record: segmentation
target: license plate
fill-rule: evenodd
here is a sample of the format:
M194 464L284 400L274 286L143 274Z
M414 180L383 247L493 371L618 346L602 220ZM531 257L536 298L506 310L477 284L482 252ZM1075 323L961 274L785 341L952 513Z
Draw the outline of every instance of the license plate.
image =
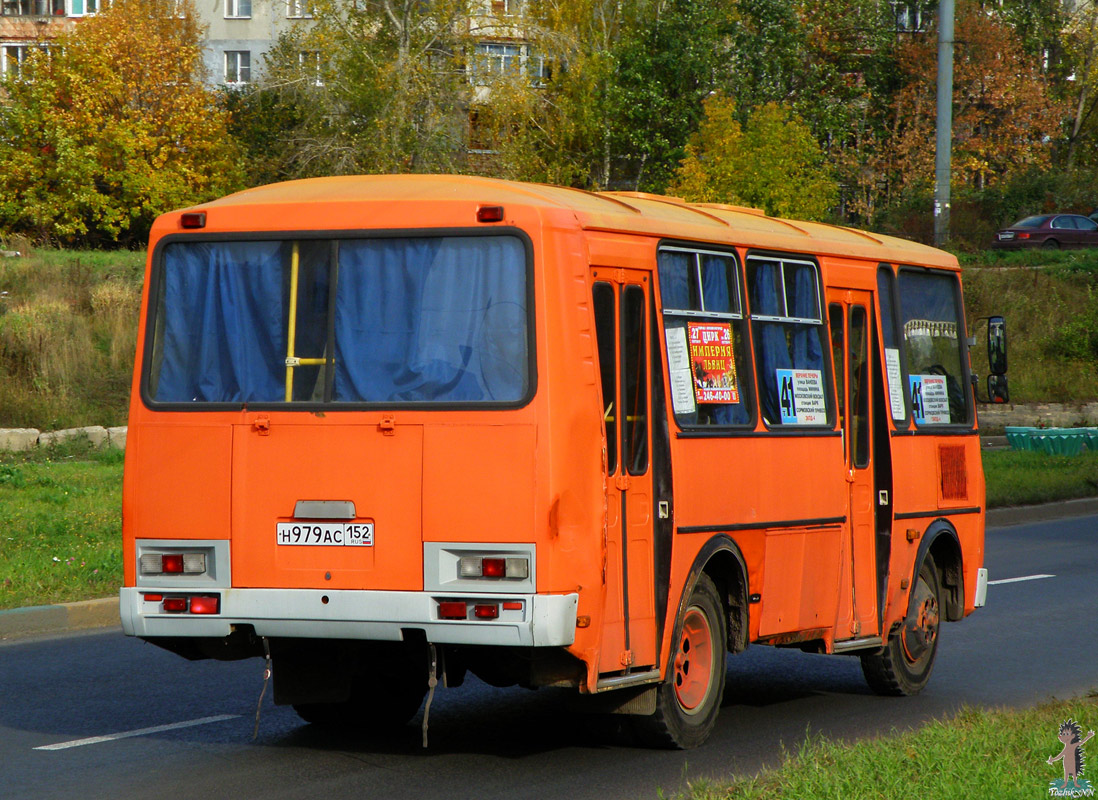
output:
M1014 239L1015 235L1013 232L1005 232L999 234L999 240L1010 240Z
M276 540L278 545L301 546L373 546L374 523L308 523L276 523Z

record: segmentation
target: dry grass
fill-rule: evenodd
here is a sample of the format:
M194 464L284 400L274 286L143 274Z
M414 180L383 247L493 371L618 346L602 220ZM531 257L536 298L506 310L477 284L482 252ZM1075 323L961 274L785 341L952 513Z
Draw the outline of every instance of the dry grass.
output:
M0 427L64 428L92 424L114 425L125 424L127 397L134 358L143 258L138 252L78 253L59 251L30 252L18 258L0 258L0 309ZM5 249L18 249L10 244Z

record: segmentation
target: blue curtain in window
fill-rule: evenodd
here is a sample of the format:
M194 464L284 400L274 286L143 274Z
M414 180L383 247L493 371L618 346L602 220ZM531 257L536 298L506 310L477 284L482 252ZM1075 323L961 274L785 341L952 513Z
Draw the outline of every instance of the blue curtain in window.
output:
M822 370L823 366L823 353L820 341L820 327L815 325L796 324L792 335L793 355L793 363L796 368ZM811 267L797 267L794 282L794 294L792 316L800 318L819 318L820 314L815 274Z
M759 369L760 402L766 419L772 422L780 421L779 402L779 389L775 370L793 368L786 336L786 324L776 322L760 322L756 324L756 352ZM776 286L778 275L778 265L771 263L762 263L755 269L752 302L752 312L759 315L782 316L782 309Z
M731 313L732 309L728 280L728 260L720 257L702 255L702 290L706 312Z
M155 386L150 387L155 400L162 402L227 402L274 401L283 399L285 344L282 266L279 242L251 242L247 243L174 243L165 248L163 273L163 302L159 312L163 335L158 344L161 363Z
M695 261L694 254L674 251L661 251L659 255L660 285L663 309L690 310L692 307L690 301L690 287Z
M341 242L335 319L336 363L334 394L335 401L401 402L515 402L527 395L528 371L525 249L517 238L500 236L408 239L376 239Z

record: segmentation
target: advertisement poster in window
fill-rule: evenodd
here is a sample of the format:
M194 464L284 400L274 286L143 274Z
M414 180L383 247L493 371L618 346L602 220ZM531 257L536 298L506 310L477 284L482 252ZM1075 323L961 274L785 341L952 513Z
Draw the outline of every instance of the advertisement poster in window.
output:
M928 375L909 375L912 404L912 413L916 422L920 424L949 424L951 420L947 385L945 376L932 374Z
M688 329L690 354L694 383L695 396L698 403L719 403L724 404L740 402L736 368L732 339L731 325L727 323L689 322Z
M776 375L782 424L809 425L823 425L827 423L827 412L822 371L806 369L776 369Z

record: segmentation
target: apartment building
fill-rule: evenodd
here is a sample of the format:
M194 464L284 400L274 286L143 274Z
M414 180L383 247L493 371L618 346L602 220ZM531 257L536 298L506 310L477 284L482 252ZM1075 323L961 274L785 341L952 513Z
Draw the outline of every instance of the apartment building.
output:
M77 19L97 11L99 0L1 0L0 5L0 74L7 76L18 75L27 56L32 48L48 49L50 41L69 28Z

